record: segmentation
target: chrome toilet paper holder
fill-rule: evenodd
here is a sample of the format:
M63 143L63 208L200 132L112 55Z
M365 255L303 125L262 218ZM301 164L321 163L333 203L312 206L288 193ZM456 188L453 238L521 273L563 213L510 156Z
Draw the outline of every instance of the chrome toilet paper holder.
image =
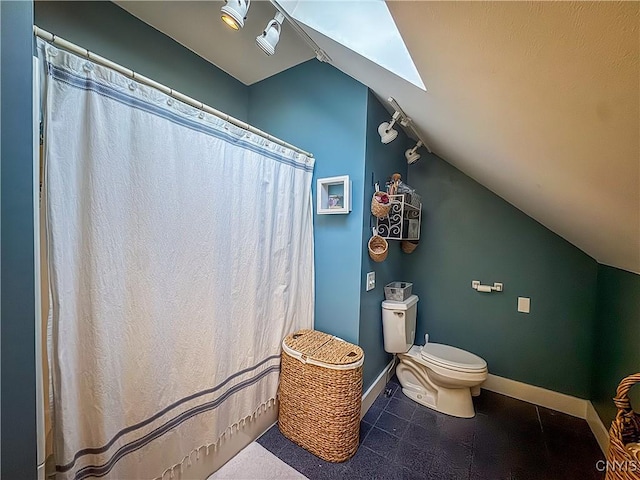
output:
M503 284L497 282L492 285L494 286L488 285L482 285L480 281L476 280L472 280L472 288L480 292L490 292L494 291L501 292L503 291Z

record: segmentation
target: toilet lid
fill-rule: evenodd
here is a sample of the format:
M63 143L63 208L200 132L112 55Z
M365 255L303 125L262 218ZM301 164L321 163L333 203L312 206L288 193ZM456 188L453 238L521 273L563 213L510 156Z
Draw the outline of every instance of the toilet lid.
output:
M458 371L469 372L474 372L486 369L487 365L485 360L474 354L452 346L435 343L428 343L421 349L421 355L423 359L444 367Z

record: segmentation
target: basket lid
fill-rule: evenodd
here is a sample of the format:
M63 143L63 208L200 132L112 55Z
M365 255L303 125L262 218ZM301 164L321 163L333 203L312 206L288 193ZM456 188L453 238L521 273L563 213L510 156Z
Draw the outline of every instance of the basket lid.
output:
M336 369L347 369L356 368L362 364L364 360L364 351L358 346L345 341L337 337L319 331L306 329L295 332L289 335L283 340L282 345L286 353L306 363L310 363Z

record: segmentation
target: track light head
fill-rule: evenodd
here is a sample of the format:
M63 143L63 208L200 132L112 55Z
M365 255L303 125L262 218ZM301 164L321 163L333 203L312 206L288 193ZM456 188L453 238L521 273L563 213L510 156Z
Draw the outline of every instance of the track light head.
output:
M381 138L381 142L384 144L387 144L393 141L398 135L398 131L393 128L391 123L387 122L382 122L378 128L378 132Z
M238 30L243 27L250 4L250 0L226 0L226 4L221 9L221 18L224 23L234 30Z
M381 141L383 144L387 144L393 141L398 135L398 131L392 127L400 117L400 113L396 111L393 115L391 122L382 122L378 128L378 132L381 138Z
M416 162L421 158L421 154L420 154L413 149L410 149L406 150L405 155L408 164L412 164Z
M416 145L411 149L407 149L405 152L405 156L409 165L413 164L418 161L421 157L421 154L417 152L417 149L422 146L422 142L418 141Z
M266 55L273 55L280 36L282 23L285 17L281 12L277 12L272 20L269 21L262 34L256 37L256 43Z

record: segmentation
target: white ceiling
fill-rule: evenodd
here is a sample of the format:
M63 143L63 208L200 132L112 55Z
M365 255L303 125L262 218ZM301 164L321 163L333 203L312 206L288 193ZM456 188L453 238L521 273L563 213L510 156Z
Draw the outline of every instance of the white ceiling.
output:
M640 274L640 50L638 2L497 2L387 1L390 10L426 86L427 93L309 28L304 29L331 57L335 66L371 88L381 99L392 95L411 118L434 152L600 262ZM290 28L284 30L275 56L268 58L253 45L256 37L274 12L269 2L253 2L245 29L231 33L217 19L222 2L118 2L121 6L248 85L313 57L313 52L301 42Z

